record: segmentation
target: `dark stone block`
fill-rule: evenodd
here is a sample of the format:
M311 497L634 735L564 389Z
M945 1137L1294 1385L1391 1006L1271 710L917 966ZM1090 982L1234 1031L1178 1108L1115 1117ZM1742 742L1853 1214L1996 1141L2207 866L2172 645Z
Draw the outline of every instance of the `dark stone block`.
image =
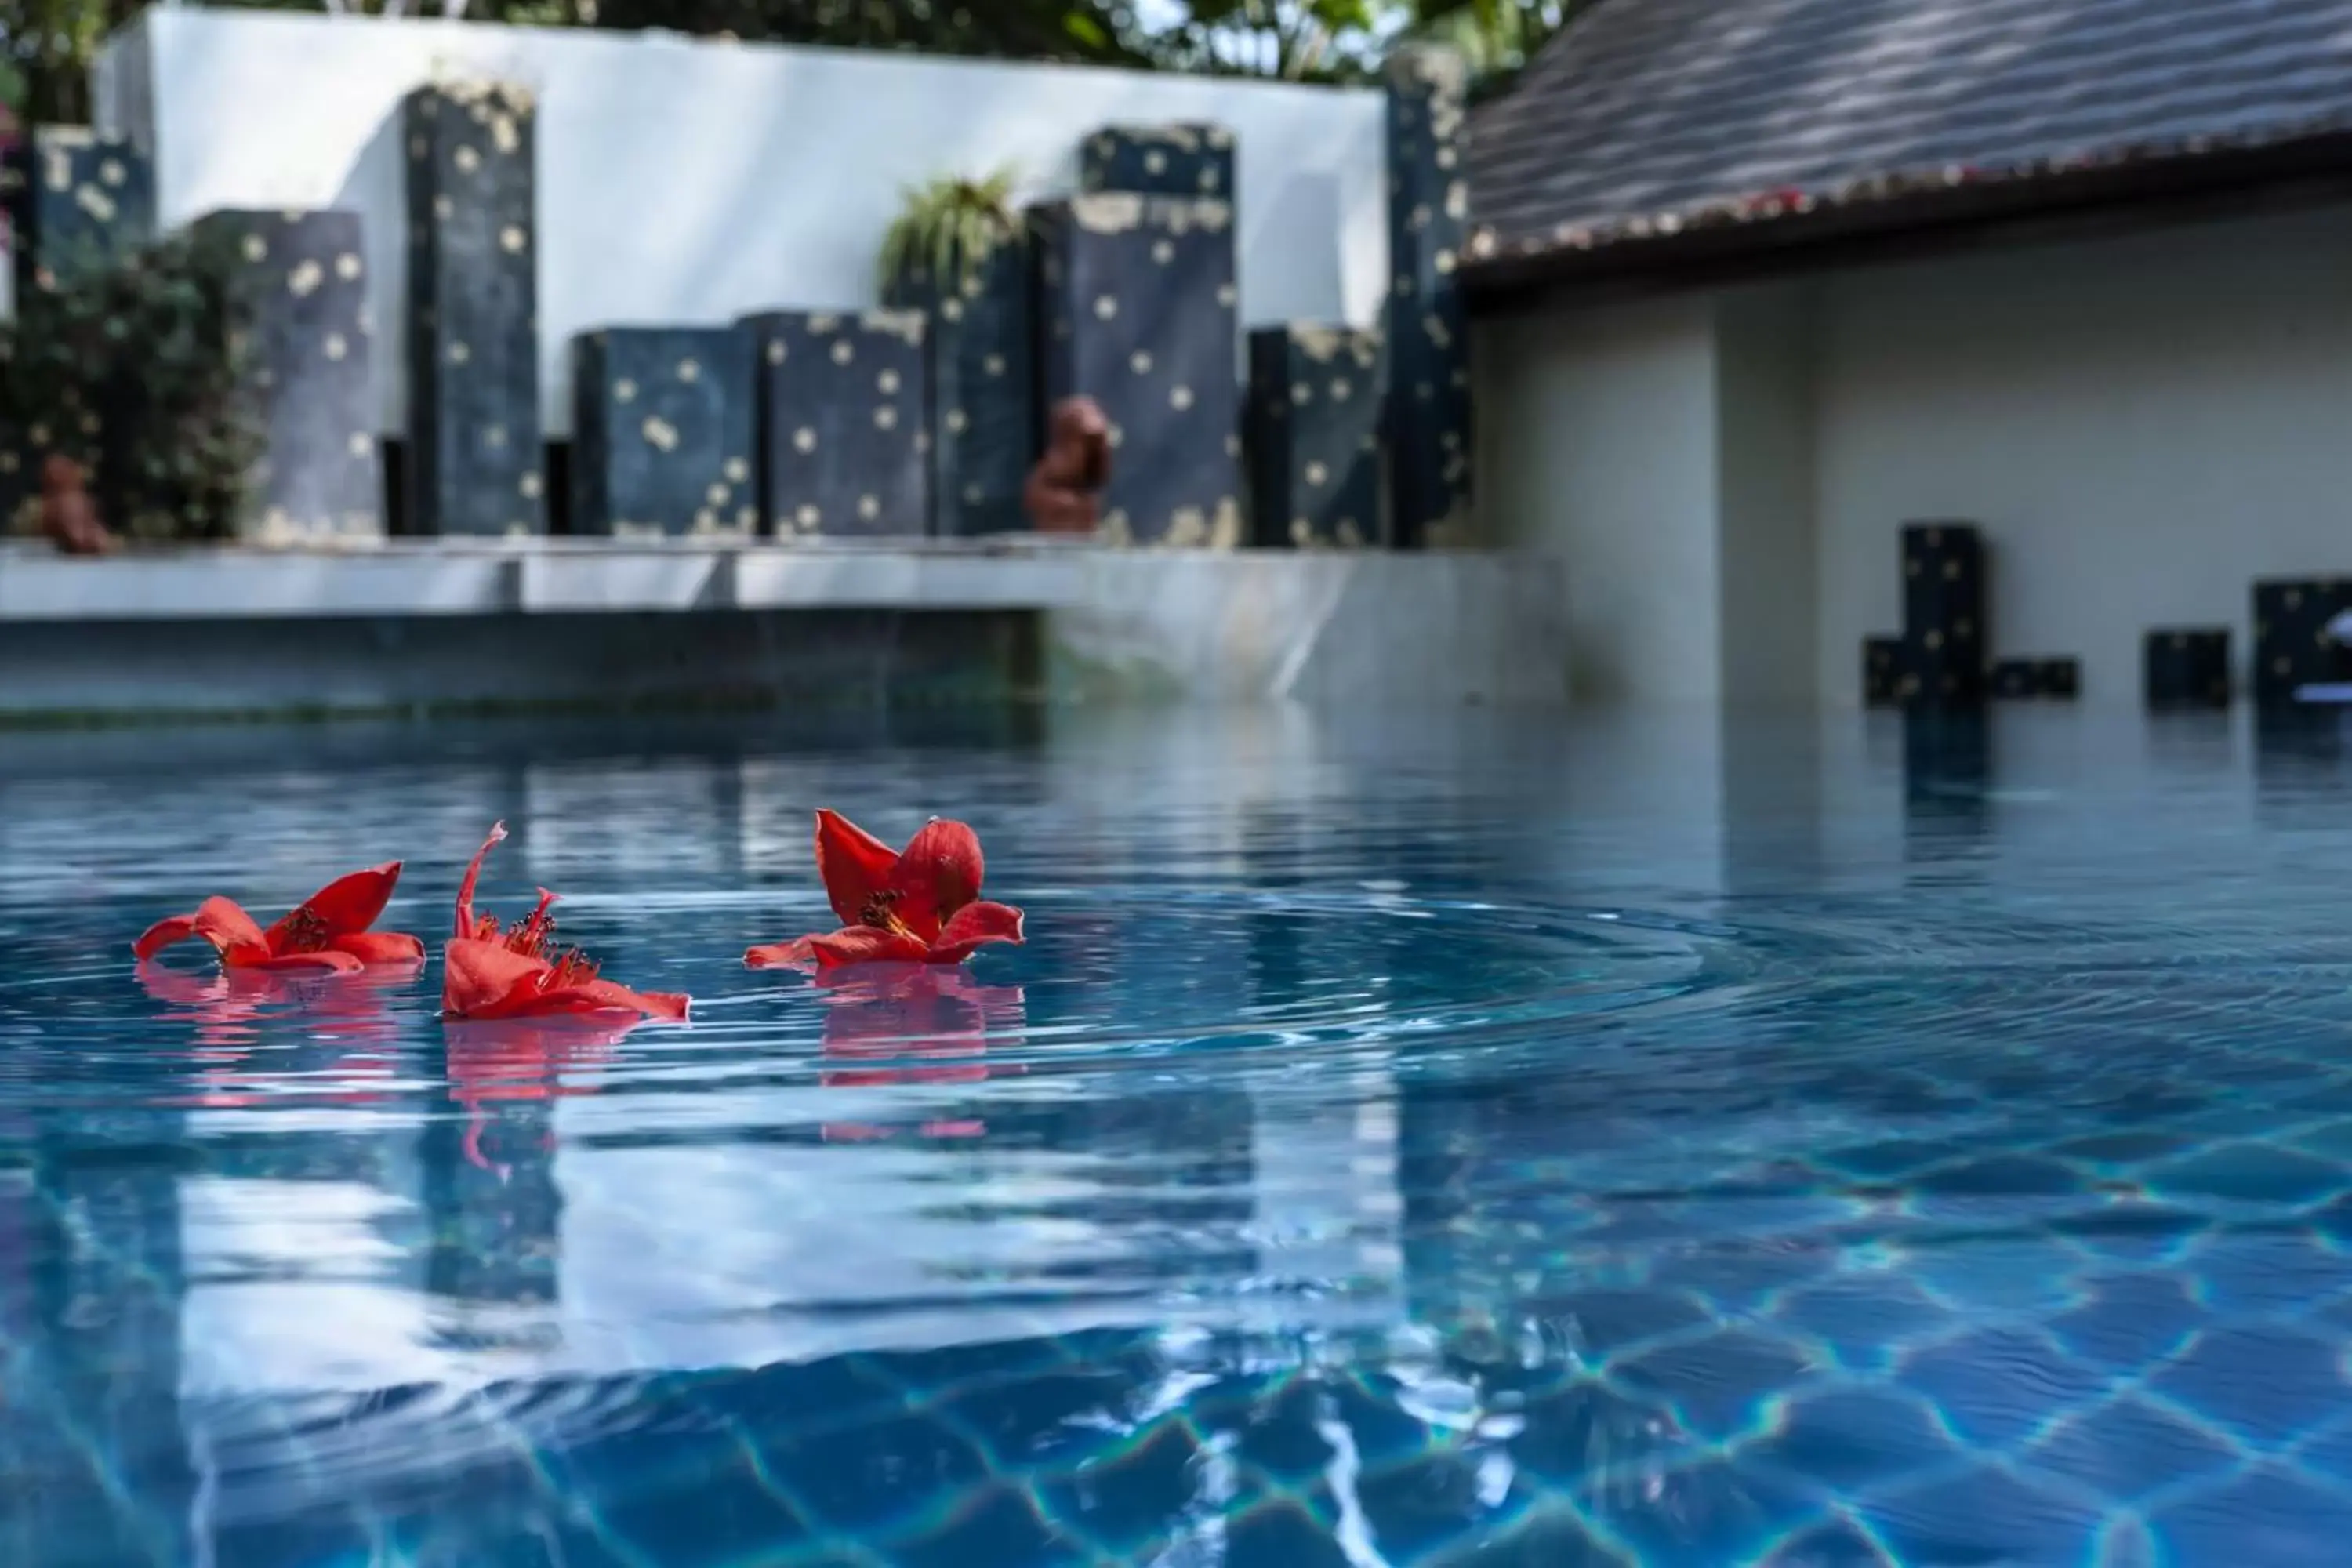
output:
M573 342L574 422L570 493L572 533L613 536L707 535L751 538L757 531L758 514L751 467L753 445L752 341L735 327L628 327L582 333Z
M537 321L533 108L526 92L493 83L419 88L402 102L409 242L406 298L410 430L403 489L408 512L393 520L404 531L449 535L520 535L545 532Z
M1864 637L1863 650L1863 700L1865 707L1897 707L1902 700L1899 688L1902 675L1902 643L1899 637L1876 636Z
M1236 146L1232 132L1213 123L1176 123L1164 125L1117 125L1101 128L1087 137L1080 148L1079 189L1083 194L1117 193L1234 200L1237 191L1235 176Z
M2338 579L2260 580L2252 585L2254 650L2252 693L2259 705L2276 706L2293 702L2295 689L2305 684L2352 680L2352 654L2326 629L2333 617L2352 607L2352 580Z
M885 290L885 303L894 310L917 310L925 315L929 345L926 428L929 433L932 458L929 483L931 532L943 537L965 537L1026 531L1030 526L1021 497L1036 450L1041 419L1035 379L1035 310L1025 245L1009 243L996 247L969 277L944 288L923 275L899 279Z
M1462 165L1465 122L1463 77L1458 59L1440 52L1407 48L1392 60L1387 114L1391 277L1386 334L1391 357L1386 440L1389 452L1391 542L1402 549L1464 542L1470 524L1472 426L1466 314L1458 279L1458 265L1468 233L1468 187Z
M742 319L755 346L756 492L767 531L776 535L919 536L928 531L929 441L926 426L929 384L926 320L919 311L884 311L857 315L768 311Z
M350 211L274 212L225 209L197 219L198 233L229 242L239 261L232 287L245 327L252 335L252 375L267 433L266 448L241 533L266 541L376 536L383 532L382 477L370 372L372 329L366 304L361 217Z
M2154 709L2199 708L2226 708L2231 700L2230 630L2226 627L2209 628L2152 629L2146 634L2144 650L2145 694L2147 706Z
M99 137L84 127L38 126L28 138L0 151L0 197L9 220L18 290L46 288L79 268L102 265L154 237L156 202L152 162L124 139Z
M2079 696L2080 683L2078 661L2065 658L2012 658L1995 661L1989 676L1990 696L2004 700L2071 700Z
M1905 672L1917 679L1915 701L1927 706L1969 706L1983 701L1986 672L1985 558L1980 536L1973 525L1953 522L1907 523L1901 533L1905 589Z
M1239 492L1240 408L1234 239L1228 203L1100 193L1032 209L1044 326L1040 384L1045 407L1068 395L1088 395L1100 405L1111 427L1112 477L1104 502L1104 532L1118 542L1230 548L1241 542Z
M1381 343L1380 333L1293 324L1255 331L1250 335L1250 383L1245 416L1254 543L1264 546L1363 545L1380 540L1379 440Z

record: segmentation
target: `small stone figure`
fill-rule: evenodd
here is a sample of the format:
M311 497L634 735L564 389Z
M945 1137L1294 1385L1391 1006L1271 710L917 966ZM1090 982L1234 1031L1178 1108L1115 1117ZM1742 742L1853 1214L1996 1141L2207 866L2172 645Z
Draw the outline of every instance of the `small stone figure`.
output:
M111 552L116 542L101 521L86 489L86 473L80 465L61 454L51 454L41 469L40 531L63 554L95 555Z
M1050 413L1045 450L1024 485L1024 503L1033 525L1041 532L1083 534L1094 532L1099 524L1100 500L1111 474L1108 420L1091 397L1075 396L1058 401Z

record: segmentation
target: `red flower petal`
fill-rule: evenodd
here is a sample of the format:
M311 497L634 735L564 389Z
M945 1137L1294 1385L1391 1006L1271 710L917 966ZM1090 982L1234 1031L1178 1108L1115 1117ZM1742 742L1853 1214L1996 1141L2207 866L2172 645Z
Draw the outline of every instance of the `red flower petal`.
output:
M816 812L814 847L817 868L834 910L845 926L859 924L873 896L885 889L900 858L886 845L833 811L822 808Z
M883 962L915 963L924 962L929 951L926 942L908 934L854 925L828 935L814 935L801 939L822 969L847 964Z
M277 952L299 926L314 921L329 938L365 931L383 912L398 881L403 864L396 861L349 874L332 882L275 923L265 935L273 952Z
M982 879L983 860L978 838L967 824L934 818L917 833L888 874L888 887L902 895L892 911L927 942L939 939L941 923L977 898Z
M194 918L192 914L167 918L153 924L133 942L133 954L140 961L151 960L158 953L194 934Z
M676 1021L687 1019L691 998L684 994L641 992L600 978L541 993L533 1012L593 1013L631 1011L649 1017ZM530 1016L521 1012L511 1016Z
M803 937L788 942L755 946L746 951L744 961L746 967L756 969L790 966L815 962L812 937Z
M248 966L270 957L271 950L259 927L237 903L217 895L204 901L193 914L169 918L153 925L134 942L134 956L144 959L192 936L201 937L212 944L226 964Z
M355 973L365 968L362 961L348 953L329 950L316 952L268 956L234 963L236 968L268 971L317 971L336 973Z
M1023 912L1017 908L979 900L962 906L948 921L926 958L932 963L960 963L979 947L997 943L1024 943Z
M248 913L231 900L217 896L205 900L191 919L191 931L213 944L226 965L240 967L259 965L273 956L263 932Z
M329 943L330 950L348 954L368 965L387 965L423 962L425 956L425 946L419 938L406 933L358 931L338 936Z
M461 939L473 937L476 925L473 900L482 865L490 848L508 837L502 822L495 823L488 836L471 861L463 876L456 902L454 934Z
M530 958L512 952L502 943L469 938L457 938L444 945L443 1016L452 1018L487 1016L518 988L529 988L550 973L551 967L543 960ZM461 909L470 902L461 897Z
M451 1019L509 1019L569 1014L628 1012L676 1021L686 1018L690 998L679 994L640 993L609 981L591 980L566 985L551 984L556 971L548 962L517 953L499 942L457 938L445 946L443 1016Z

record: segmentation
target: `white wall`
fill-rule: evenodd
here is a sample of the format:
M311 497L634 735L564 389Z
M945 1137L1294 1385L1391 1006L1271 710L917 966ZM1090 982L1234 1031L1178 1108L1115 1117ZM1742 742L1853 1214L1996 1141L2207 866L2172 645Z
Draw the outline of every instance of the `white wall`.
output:
M1816 561L1812 332L1815 307L1810 289L1773 287L1731 292L1715 301L1715 385L1723 692L1731 702L1805 700L1812 695L1816 666Z
M1983 524L1993 553L1988 631L1996 654L2079 656L2089 701L2138 703L2142 630L2172 624L2230 625L2242 678L2248 662L2250 581L2260 575L2352 574L2352 210L2329 210L1853 274L1824 287L1819 342L1818 482L1822 690L1834 702L1858 699L1860 637L1900 624L1896 530L1906 517L1971 518Z
M1565 555L1579 698L1859 700L1860 639L1900 628L1898 531L1912 518L1969 518L1983 526L1992 555L1988 621L1996 655L2073 655L2082 661L2086 702L2137 705L2142 632L2152 626L2231 625L2241 679L2248 663L2250 581L2271 574L2352 574L2352 209L2344 207L1849 271L1796 284L1480 323L1474 342L1482 406L1482 516L1500 536Z
M1567 562L1571 689L1579 700L1715 700L1722 689L1717 603L1720 588L1715 448L1715 371L1711 302L1695 298L1594 313L1479 322L1473 338L1482 529L1493 542L1556 552Z
M624 322L722 322L755 308L851 309L873 302L875 253L904 186L944 174L1019 165L1034 197L1070 189L1080 137L1103 123L1214 119L1240 140L1240 285L1245 322L1375 321L1387 271L1382 102L1379 93L1058 67L692 41L663 36L173 7L152 9L109 42L97 71L100 122L139 138L156 152L160 221L170 226L217 207L349 206L365 215L385 431L405 428L405 386L392 343L404 281L401 163L389 125L403 94L436 78L497 76L537 91L542 384L550 429L568 429L568 340L579 331Z

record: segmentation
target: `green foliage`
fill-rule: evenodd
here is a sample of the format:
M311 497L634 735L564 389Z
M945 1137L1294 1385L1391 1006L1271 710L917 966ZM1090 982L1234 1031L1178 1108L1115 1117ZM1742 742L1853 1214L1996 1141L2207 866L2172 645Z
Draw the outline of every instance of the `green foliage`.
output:
M931 281L943 289L957 287L973 277L997 246L1020 241L1023 222L1012 200L1017 178L1014 170L1003 169L983 178L943 177L907 191L900 213L885 233L878 265L879 283L886 298L907 280Z
M23 434L35 469L49 452L64 453L89 469L102 516L110 525L142 539L218 539L234 534L265 446L260 414L248 377L249 333L231 284L234 260L221 238L167 238L119 261L63 266L56 287L23 290L13 321L0 324L0 420Z
M1471 74L1471 97L1476 101L1507 91L1528 63L1592 0L1410 0L1412 15L1408 35L1420 39L1448 43L1462 50Z
M1136 20L1127 0L567 0L583 22L605 28L664 28L702 36L722 35L751 41L1136 66L1151 63L1139 43Z
M1181 69L1219 74L1252 75L1302 81L1349 81L1363 79L1377 68L1380 47L1402 19L1395 0L1189 0L1181 20L1151 39L1158 63Z

